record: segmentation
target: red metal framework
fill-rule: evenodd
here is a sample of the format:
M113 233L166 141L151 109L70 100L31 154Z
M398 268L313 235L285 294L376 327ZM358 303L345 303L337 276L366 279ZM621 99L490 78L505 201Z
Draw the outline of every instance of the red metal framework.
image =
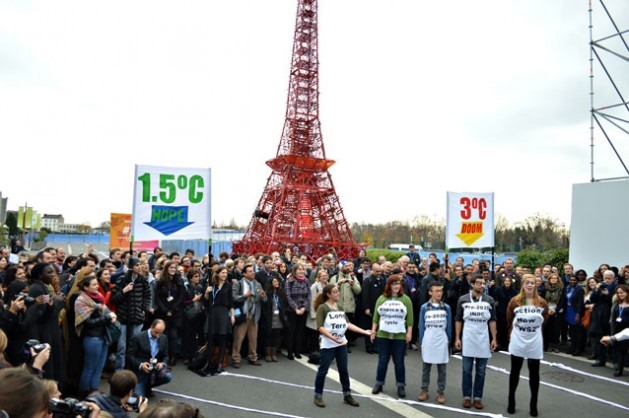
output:
M332 247L336 250L339 260L356 257L359 249L353 240L349 226L345 218L328 169L334 164L333 160L326 159L319 118L317 0L298 0L296 23L285 121L276 157L266 162L272 172L242 241L234 243L234 252L252 254L259 252L270 253L288 247L295 252L306 254L315 259L324 254Z

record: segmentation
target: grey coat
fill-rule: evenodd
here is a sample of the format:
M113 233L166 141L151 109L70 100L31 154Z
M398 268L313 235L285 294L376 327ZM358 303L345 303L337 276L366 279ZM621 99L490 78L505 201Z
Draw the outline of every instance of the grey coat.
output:
M232 285L232 294L234 305L244 304L241 309L248 313L249 304L254 303L254 318L256 323L258 323L262 312L262 302L267 302L267 296L261 297L260 294L263 290L261 284L255 279L250 282L245 277ZM244 290L249 286L255 287L250 298L245 297Z

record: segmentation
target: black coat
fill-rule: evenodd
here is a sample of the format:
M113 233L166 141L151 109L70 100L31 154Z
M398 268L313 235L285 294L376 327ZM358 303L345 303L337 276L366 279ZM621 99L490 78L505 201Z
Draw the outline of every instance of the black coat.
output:
M23 356L23 351L25 343L34 332L35 321L36 319L34 310L27 310L27 312L18 312L17 316L7 309L0 314L0 328L6 335L8 339L8 343L5 352L6 359L15 367L20 366L25 360Z
M263 303L263 308L262 317L260 321L263 325L264 328L268 330L272 328L273 313L273 309L274 301L273 293L267 293L267 301ZM288 326L286 313L288 304L285 293L282 291L278 291L279 301L279 316L282 323L284 327Z
M157 309L155 313L157 318L164 320L166 323L167 329L172 326L179 328L183 326L184 304L187 292L184 285L180 278L176 277L168 288L166 283L160 280L157 284L155 289L156 297ZM171 316L167 316L170 311Z
M362 302L363 310L369 309L372 316L374 310L377 299L383 294L387 279L382 275L378 278L375 276L371 275L364 280L362 289L361 293L362 297Z
M47 379L51 379L61 382L65 381L64 349L62 342L62 335L58 320L60 312L64 305L62 301L55 300L52 305L46 304L34 304L30 306L28 310L32 312L36 319L33 327L30 328L30 332L29 338L37 339L41 343L48 343L51 347L51 355L44 367L44 375ZM49 294L46 286L41 281L35 280L29 287L29 296L36 298L42 295Z
M592 290L589 296L590 303L594 303L594 307L592 310L589 333L597 335L606 335L610 334L610 326L609 322L612 304L613 293L610 293L606 295L599 289L597 290Z
M496 309L496 314L497 320L501 320L506 322L507 307L511 299L518 294L513 285L508 289L503 286L495 289L492 296L497 304Z
M127 274L119 279L114 287L111 298L116 307L116 313L118 321L122 324L143 324L146 318L146 314L151 307L151 290L147 279L142 276L136 276L136 279L133 281L134 285L132 290L126 294L122 291L126 285L132 282L132 272L130 269Z

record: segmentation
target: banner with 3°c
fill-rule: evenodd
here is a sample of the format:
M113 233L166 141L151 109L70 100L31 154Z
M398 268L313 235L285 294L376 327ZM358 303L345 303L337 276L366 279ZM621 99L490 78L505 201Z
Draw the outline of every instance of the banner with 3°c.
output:
M446 248L486 248L494 246L494 193L461 193L447 192Z

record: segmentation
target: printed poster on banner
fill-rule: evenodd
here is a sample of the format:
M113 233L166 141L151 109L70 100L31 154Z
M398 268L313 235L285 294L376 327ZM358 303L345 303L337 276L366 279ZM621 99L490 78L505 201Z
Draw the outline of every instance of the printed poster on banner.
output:
M446 235L446 248L481 248L494 247L494 193L461 193L447 192L447 212Z
M211 196L210 192L211 176L211 168L183 168L148 166L136 165L135 173L132 235L133 241L159 240L200 239L209 240L211 235Z
M110 248L120 248L125 250L130 248L130 241L132 222L132 214L111 213L110 218ZM135 241L133 247L136 251L153 251L155 247L159 246L159 240L152 240L148 241Z

